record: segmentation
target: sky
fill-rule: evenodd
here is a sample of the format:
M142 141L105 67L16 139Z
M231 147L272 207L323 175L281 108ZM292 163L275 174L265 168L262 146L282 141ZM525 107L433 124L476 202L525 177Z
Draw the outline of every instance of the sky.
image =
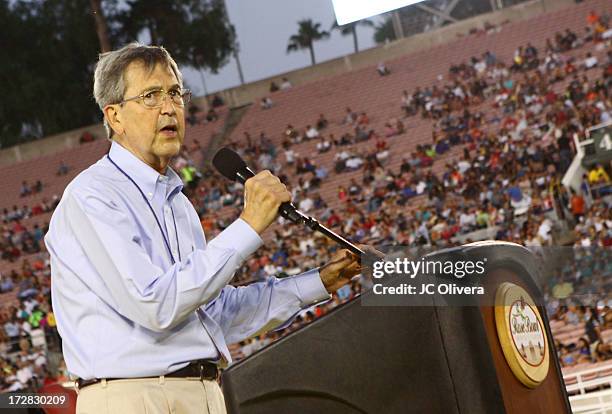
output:
M235 27L240 48L239 56L246 84L247 83L311 65L308 50L293 52L287 55L286 50L289 37L297 32L299 20L310 18L315 22L319 22L323 30L329 30L335 21L332 0L226 0L230 21ZM342 36L339 31L334 30L329 39L315 42L314 48L317 63L353 53L353 36ZM236 61L232 58L229 62L218 74L204 73L205 83L209 93L240 85ZM182 71L187 84L194 92L196 96L203 95L204 91L200 73L190 68L182 67ZM357 33L360 51L376 45L373 39L374 28L358 26ZM371 19L374 23L379 21L379 17Z

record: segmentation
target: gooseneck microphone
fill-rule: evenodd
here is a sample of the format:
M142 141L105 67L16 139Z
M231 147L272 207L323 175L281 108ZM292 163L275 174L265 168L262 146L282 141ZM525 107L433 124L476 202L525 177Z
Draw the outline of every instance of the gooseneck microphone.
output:
M359 256L360 258L366 255L364 251L346 239L319 223L316 219L301 212L290 202L284 202L279 208L279 214L283 217L294 223L304 225L314 231L318 231ZM215 155L212 161L213 165L218 171L222 175L232 181L237 181L243 184L255 174L247 165L243 159L234 151L229 148L225 147L219 150Z

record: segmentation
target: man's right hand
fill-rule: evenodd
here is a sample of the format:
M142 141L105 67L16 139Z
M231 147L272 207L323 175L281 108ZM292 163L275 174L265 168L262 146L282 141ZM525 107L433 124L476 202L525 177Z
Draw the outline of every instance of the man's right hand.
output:
M268 170L264 170L259 173L245 182L244 199L244 208L240 218L249 224L260 236L274 220L277 215L279 207L282 203L291 201L291 194L282 182Z

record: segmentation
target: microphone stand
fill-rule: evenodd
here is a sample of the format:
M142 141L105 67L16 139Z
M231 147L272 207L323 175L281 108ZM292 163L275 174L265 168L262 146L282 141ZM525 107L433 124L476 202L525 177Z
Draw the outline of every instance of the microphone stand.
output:
M360 258L365 256L366 252L361 249L343 237L339 235L325 226L318 222L318 220L310 216L304 214L295 208L287 209L286 207L292 205L289 203L283 203L280 208L280 212L281 216L297 224L302 224L313 231L318 231L360 257Z

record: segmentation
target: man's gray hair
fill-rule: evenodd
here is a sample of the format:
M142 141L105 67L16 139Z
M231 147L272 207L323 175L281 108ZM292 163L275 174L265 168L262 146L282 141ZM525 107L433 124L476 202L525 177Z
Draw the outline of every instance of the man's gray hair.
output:
M95 100L103 112L105 106L120 103L124 98L125 91L127 87L124 76L126 68L134 61L141 61L150 74L157 64L166 64L170 67L177 79L181 88L183 85L183 79L176 63L164 47L158 46L149 46L143 45L137 42L133 42L117 50L100 54L99 59L96 65L94 76L94 87L93 91ZM113 137L113 132L105 118L104 125L109 139Z

